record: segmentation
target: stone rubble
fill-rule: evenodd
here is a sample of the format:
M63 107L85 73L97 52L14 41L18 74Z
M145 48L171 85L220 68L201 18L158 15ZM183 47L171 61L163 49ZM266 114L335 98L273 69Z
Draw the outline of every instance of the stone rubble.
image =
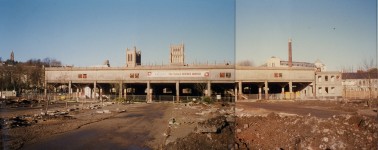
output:
M281 116L275 113L271 113L266 116L258 116L244 117L237 118L236 131L237 137L237 149L272 149L276 148L285 149L343 149L347 148L354 149L377 149L378 137L378 125L377 120L369 117L357 115L334 115L333 117L324 119L311 116L312 115L302 116Z

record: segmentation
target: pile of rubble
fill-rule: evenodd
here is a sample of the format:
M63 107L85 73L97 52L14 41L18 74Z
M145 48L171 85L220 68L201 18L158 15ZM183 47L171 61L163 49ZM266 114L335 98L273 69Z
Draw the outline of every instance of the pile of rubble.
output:
M83 104L75 105L71 108L65 109L43 111L41 108L41 112L39 114L27 115L19 115L12 117L10 117L0 118L0 128L2 129L6 129L18 127L23 127L32 125L41 121L45 121L49 119L75 119L74 115L80 113L78 112L82 109L86 110L89 109L94 109L97 111L94 113L103 114L107 114L111 113L111 111L106 109L101 109L105 106L111 105L115 103L109 102L107 102L100 105L101 104L91 104L87 106L84 107ZM126 110L120 110L117 112L123 112Z
M74 116L69 114L70 111L77 111L77 109L69 109L66 111L51 110L44 112L39 113L41 114L27 115L19 115L14 117L6 118L0 118L0 129L7 129L19 127L23 127L30 126L39 122L48 120L49 119L63 119L61 120L68 119L76 119L73 117Z
M162 149L224 149L226 148L231 149L234 144L234 129L235 125L234 108L235 106L233 104L223 103L219 102L211 104L201 103L196 103L191 102L184 104L179 104L174 108L172 113L172 117L169 121L168 128L164 135L166 136L166 140L164 140Z
M0 108L4 108L8 107L12 108L25 107L37 107L43 105L43 103L40 103L40 101L32 99L3 99L1 100L0 101Z
M273 113L271 113L266 116L246 116L237 118L236 129L236 148L239 149L378 149L377 145L378 141L378 127L377 118L373 118L359 115L346 115L334 116L326 119L318 118L310 115L304 116L294 116L280 115Z
M5 129L19 127L29 126L37 122L37 120L36 119L31 117L32 116L16 116L18 117L7 118L9 119L0 118L0 129Z
M123 110L119 110L118 108L113 111L104 108L104 106L112 105L115 104L110 102L100 104L96 103L92 104L80 104L76 103L67 107L61 106L51 108L47 111L43 109L32 109L28 110L22 109L19 112L12 110L12 113L7 115L0 118L0 129L1 127L0 138L7 140L0 141L0 145L1 145L10 149L20 149L23 144L30 142L32 143L50 135L61 133L80 128L82 126L94 122L100 121L108 118L118 113L126 112Z
M234 145L234 122L229 122L226 120L231 120L223 116L220 116L198 123L197 128L196 126L195 132L190 133L187 137L179 138L173 142L170 143L163 148L169 150L178 149L199 149L197 148L205 149L232 149Z

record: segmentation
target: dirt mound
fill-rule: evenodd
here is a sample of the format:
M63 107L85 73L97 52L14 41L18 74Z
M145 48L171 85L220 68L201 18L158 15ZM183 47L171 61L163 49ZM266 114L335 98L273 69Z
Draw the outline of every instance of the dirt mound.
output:
M187 137L177 139L176 141L168 144L164 149L172 150L181 149L232 149L234 146L234 123L227 121L226 117L222 116L214 118L199 123L196 132L191 132Z
M335 116L325 119L313 117L311 115L303 116L281 116L275 113L271 113L265 117L259 116L243 117L236 119L236 149L378 149L377 145L378 141L378 126L377 121L369 117L354 115L349 115Z

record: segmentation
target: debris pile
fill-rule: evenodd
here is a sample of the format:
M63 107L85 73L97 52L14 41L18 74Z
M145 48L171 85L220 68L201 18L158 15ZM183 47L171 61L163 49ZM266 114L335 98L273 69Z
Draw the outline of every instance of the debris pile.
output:
M266 116L253 116L236 118L236 149L378 149L377 145L378 141L378 124L376 119L369 117L357 115L344 115L334 116L326 119L318 118L310 115L304 116L291 116L279 115L275 113L271 113Z
M216 117L218 118L213 118L205 121L203 122L198 123L197 127L195 129L196 132L199 133L220 133L222 129L228 125L228 122L227 122L225 117Z
M18 117L14 117L7 119L0 118L1 123L0 125L0 129L6 129L11 128L22 127L29 126L37 122L38 121L30 116L16 116Z
M234 123L228 122L227 121L226 117L222 116L217 116L219 117L214 118L198 123L197 132L192 132L187 137L179 138L173 142L170 143L163 148L169 150L178 149L199 149L197 148L206 149L232 149L234 145Z
M103 109L103 106L113 105L113 103L95 104L87 104L71 103L68 108L65 104L56 103L49 106L50 108L46 111L43 107L37 106L42 109L34 108L19 108L21 107L14 108L10 107L2 108L3 111L10 112L0 118L1 139L2 138L7 140L0 141L1 146L11 149L19 149L26 143L32 143L42 139L43 137L47 137L56 134L62 133L76 129L88 124L106 119L113 115L123 112L127 110L111 107L108 109Z
M42 114L26 115L21 115L13 117L7 118L0 118L0 129L6 129L13 128L30 126L42 121L45 121L51 119L58 119L62 120L67 119L76 119L72 116L74 115L69 115L69 113L64 111L47 111L46 113L44 112L40 113Z

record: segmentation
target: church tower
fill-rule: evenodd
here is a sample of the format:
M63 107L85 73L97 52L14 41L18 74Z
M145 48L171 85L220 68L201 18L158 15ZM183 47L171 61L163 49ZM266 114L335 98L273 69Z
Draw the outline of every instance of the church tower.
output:
M170 48L170 64L173 65L183 65L185 64L184 59L184 45L183 43L181 44L175 45L171 45Z
M128 47L126 50L126 63L127 67L133 67L140 66L141 64L141 51L139 50L134 46L134 48L130 50Z

